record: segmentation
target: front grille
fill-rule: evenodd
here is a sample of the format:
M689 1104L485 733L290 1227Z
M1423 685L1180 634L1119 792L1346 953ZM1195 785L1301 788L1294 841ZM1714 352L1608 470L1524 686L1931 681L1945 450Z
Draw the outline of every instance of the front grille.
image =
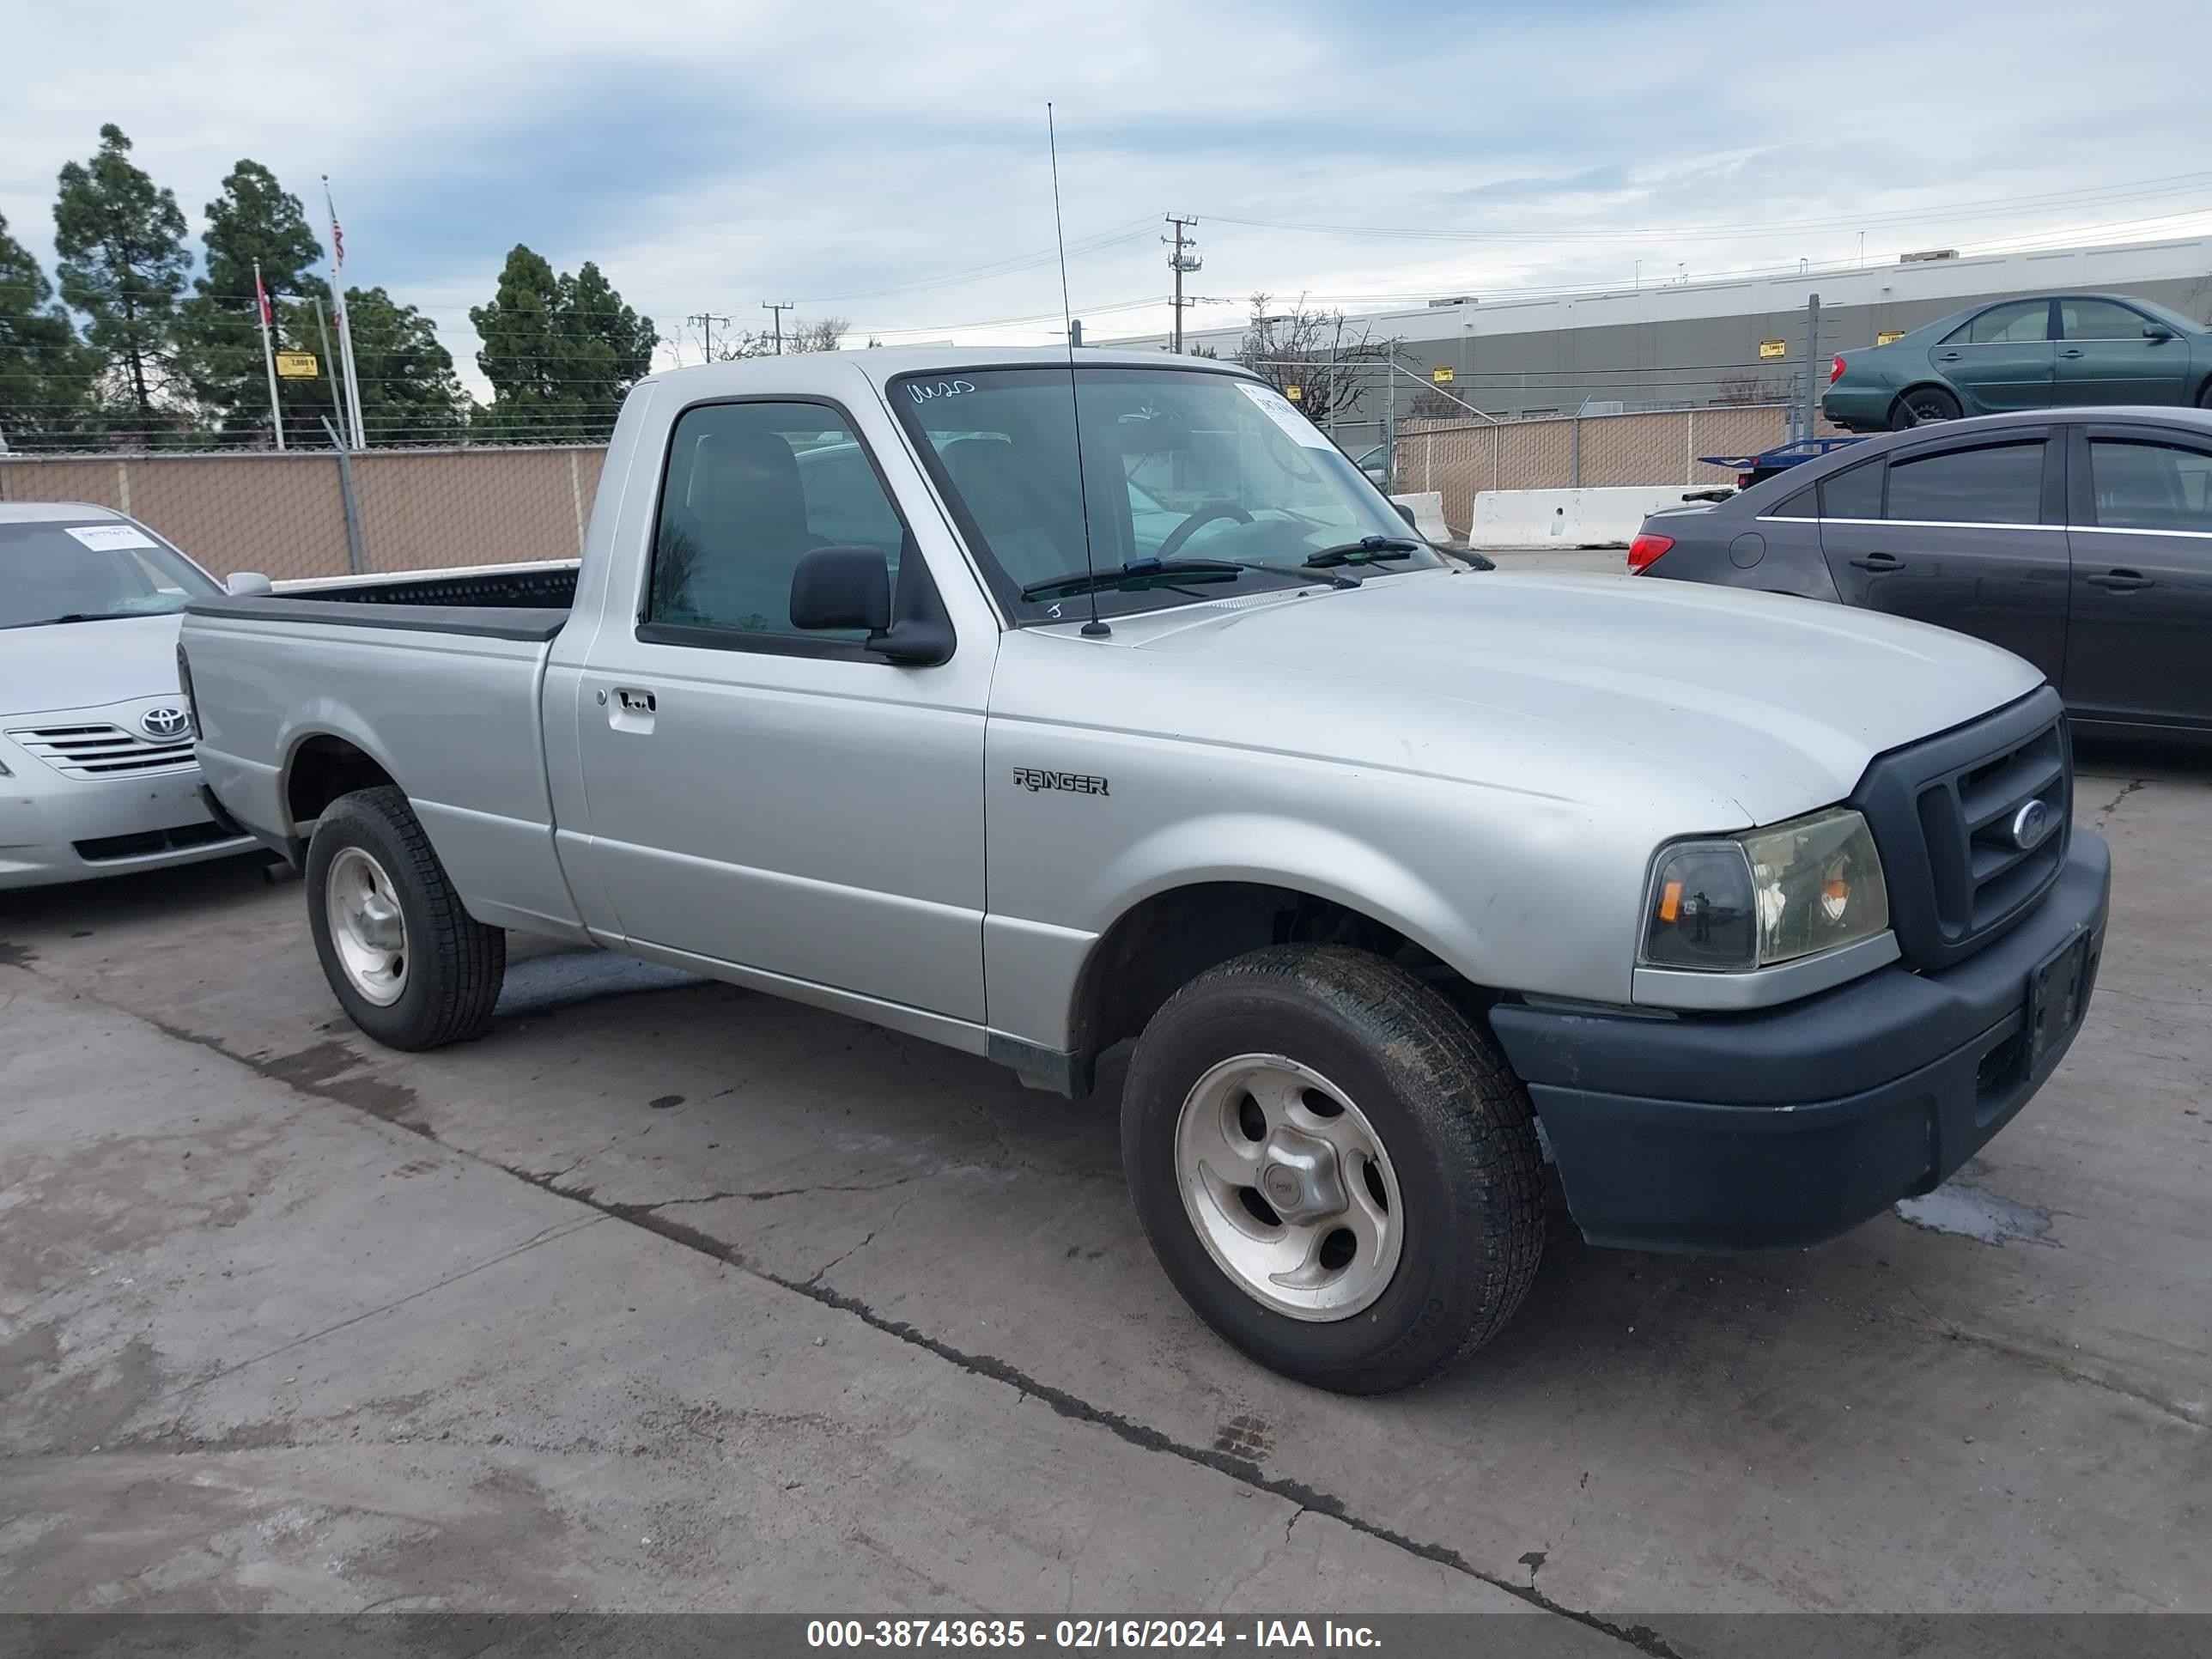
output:
M2027 913L2057 877L2069 842L2073 778L2070 747L2058 695L2047 687L1983 719L1875 759L1851 802L1866 815L1879 847L1890 895L1893 927L1906 961L1923 969L1942 969L1965 958ZM2031 801L2041 801L2057 824L2043 842L2027 850L2015 845L2010 830L2015 818Z
M93 863L143 857L168 851L182 851L238 839L232 831L211 821L178 827L74 842L74 848L80 859Z
M27 750L70 776L83 779L163 773L185 769L193 764L193 744L189 734L178 741L155 742L111 724L79 724L9 731L7 735Z

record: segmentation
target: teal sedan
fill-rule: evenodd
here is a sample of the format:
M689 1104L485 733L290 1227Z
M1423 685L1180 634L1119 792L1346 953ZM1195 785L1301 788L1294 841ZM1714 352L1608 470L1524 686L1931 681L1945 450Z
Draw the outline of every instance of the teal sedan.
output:
M2065 405L2212 405L2212 328L2152 302L2116 295L2066 295L2005 300L1953 314L1883 344L1835 356L1821 409L1829 422L1850 432L1892 430L1966 416Z

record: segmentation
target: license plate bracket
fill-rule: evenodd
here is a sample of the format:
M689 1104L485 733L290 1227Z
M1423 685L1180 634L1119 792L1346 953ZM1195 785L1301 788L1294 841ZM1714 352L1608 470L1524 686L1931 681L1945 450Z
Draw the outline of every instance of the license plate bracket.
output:
M2098 935L2085 927L2045 959L2029 974L2025 1018L2027 1040L2027 1070L2034 1076L2051 1049L2078 1024L2086 1006L2096 963Z

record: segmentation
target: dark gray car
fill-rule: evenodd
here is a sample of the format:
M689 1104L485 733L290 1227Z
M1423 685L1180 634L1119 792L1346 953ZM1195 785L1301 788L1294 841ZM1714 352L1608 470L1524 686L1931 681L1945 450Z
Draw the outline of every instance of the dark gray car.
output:
M2142 408L2055 410L1980 417L1875 438L1786 471L1716 505L1668 509L1647 518L1630 556L1630 569L1647 575L1798 595L1908 617L1977 635L2024 656L2058 686L2078 727L2135 734L2212 733L2212 411Z

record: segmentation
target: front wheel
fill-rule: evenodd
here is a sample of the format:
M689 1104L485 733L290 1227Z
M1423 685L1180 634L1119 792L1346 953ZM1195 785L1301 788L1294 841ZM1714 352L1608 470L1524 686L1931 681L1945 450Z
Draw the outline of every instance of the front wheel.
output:
M471 918L402 791L384 786L343 796L322 815L309 847L304 875L313 936L327 981L353 1023L380 1043L404 1050L426 1050L481 1035L489 1024L505 973L505 933Z
M1959 400L1942 387L1917 387L1900 398L1892 410L1891 430L1903 430L1921 425L1959 419L1962 412Z
M1540 1259L1544 1230L1540 1161L1527 1095L1479 1030L1432 989L1399 967L1363 951L1291 945L1260 950L1207 971L1171 998L1146 1027L1133 1055L1121 1109L1124 1164L1139 1216L1164 1269L1194 1310L1228 1340L1268 1368L1313 1385L1355 1395L1384 1393L1424 1382L1497 1333L1526 1295Z

